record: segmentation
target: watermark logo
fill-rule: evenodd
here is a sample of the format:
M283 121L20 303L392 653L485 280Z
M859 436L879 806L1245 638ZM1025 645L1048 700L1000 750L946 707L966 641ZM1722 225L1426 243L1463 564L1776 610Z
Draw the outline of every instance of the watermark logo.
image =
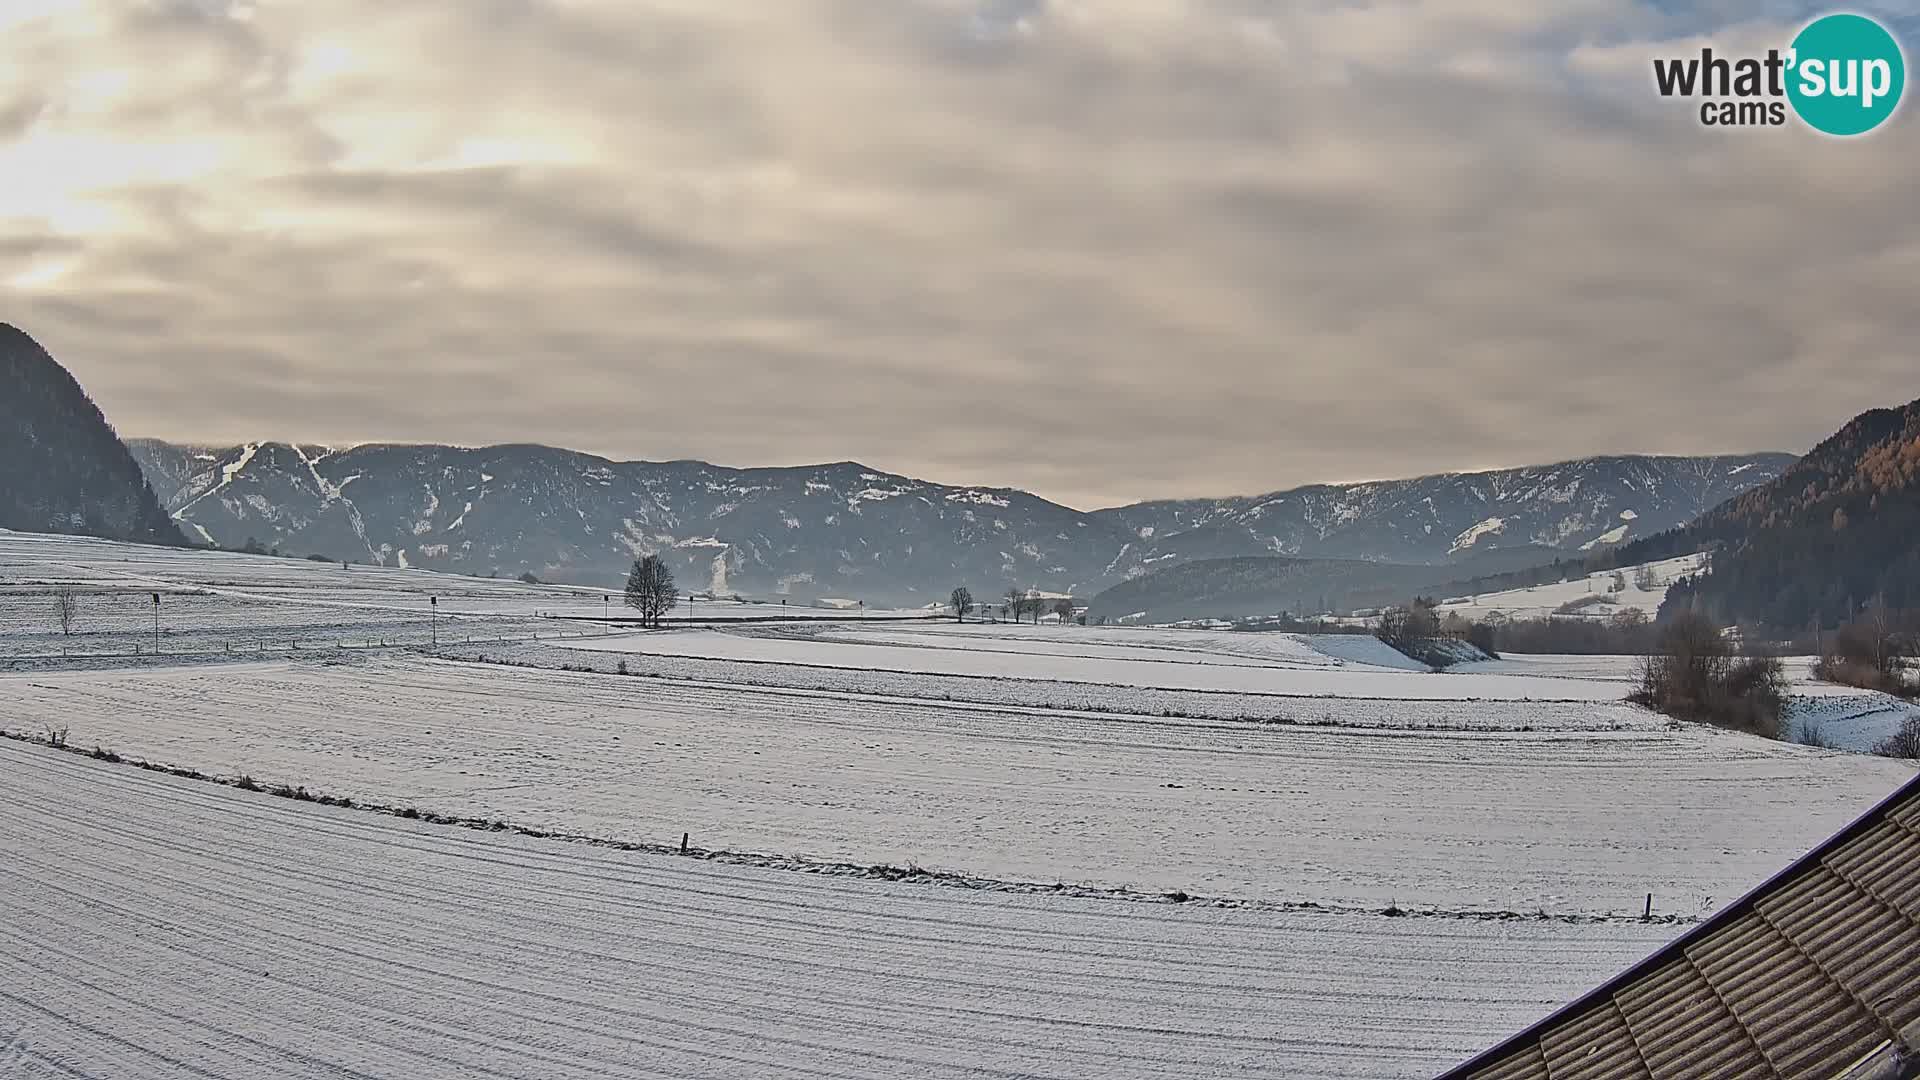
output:
M1710 127L1782 126L1790 112L1807 125L1825 134L1844 137L1863 134L1880 126L1896 111L1904 92L1906 67L1903 49L1891 33L1871 17L1840 12L1818 18L1802 29L1785 50L1769 49L1764 56L1724 56L1705 46L1698 57L1656 58L1653 62L1656 89L1664 97L1699 98L1699 122Z

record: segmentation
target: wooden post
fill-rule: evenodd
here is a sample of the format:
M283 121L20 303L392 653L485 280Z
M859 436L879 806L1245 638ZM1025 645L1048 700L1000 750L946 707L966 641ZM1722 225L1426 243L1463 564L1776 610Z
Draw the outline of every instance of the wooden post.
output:
M1653 895L1648 893L1646 899L1646 903L1645 912L1643 916L1643 921L1650 921Z
M680 854L684 855L688 853L689 847L689 840L690 834L683 832L683 835L680 847Z

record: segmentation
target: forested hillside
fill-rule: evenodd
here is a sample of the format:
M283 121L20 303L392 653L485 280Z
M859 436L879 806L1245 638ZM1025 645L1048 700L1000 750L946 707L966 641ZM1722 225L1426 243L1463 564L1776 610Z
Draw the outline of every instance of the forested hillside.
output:
M1706 513L1692 526L1642 543L1647 548L1696 549L1717 544L1710 572L1670 592L1668 607L1695 606L1722 622L1754 623L1787 630L1844 623L1876 596L1893 609L1920 608L1920 400L1903 407L1873 410L1855 418L1774 481L1741 494ZM1642 545L1630 545L1615 556L1624 559L1640 555Z
M85 534L124 540L179 543L180 534L151 491L138 464L76 380L27 334L10 324L0 324L0 444L0 527L19 530Z

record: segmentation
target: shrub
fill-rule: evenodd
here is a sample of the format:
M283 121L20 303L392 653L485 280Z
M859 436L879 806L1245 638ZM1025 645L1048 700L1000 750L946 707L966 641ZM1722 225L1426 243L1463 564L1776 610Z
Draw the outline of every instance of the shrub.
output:
M1488 623L1472 623L1466 630L1465 639L1493 659L1499 659L1500 655L1497 649L1497 632L1495 627Z
M1920 681L1907 673L1906 659L1920 650L1920 644L1912 636L1899 632L1897 619L1882 606L1875 604L1859 619L1840 628L1815 664L1813 671L1815 677L1832 682L1890 693L1909 698L1920 696Z
M1660 628L1657 651L1643 660L1639 686L1628 699L1674 718L1781 739L1788 687L1782 662L1777 657L1734 657L1718 627L1702 615L1685 611Z
M1874 752L1882 756L1913 760L1920 759L1920 716L1911 715L1905 718L1899 730L1874 746Z
M57 729L50 726L45 729L45 741L48 746L55 748L66 748L69 728L63 726Z
M1557 618L1515 619L1494 623L1494 640L1501 653L1544 653L1644 655L1657 649L1657 632L1641 610L1627 607L1604 619L1594 618L1572 619Z
M1797 741L1801 744L1809 747L1832 750L1841 749L1827 734L1822 727L1811 722L1803 722L1797 732Z

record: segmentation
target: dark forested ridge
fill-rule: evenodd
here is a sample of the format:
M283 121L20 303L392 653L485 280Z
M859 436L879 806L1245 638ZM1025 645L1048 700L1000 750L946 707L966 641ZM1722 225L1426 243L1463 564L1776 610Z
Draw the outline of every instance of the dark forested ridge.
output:
M1920 608L1920 400L1901 407L1872 410L1855 418L1776 479L1729 499L1688 527L1620 548L1611 555L1622 562L1711 547L1715 550L1710 572L1669 592L1669 607L1695 607L1723 622L1749 623L1790 630L1846 622L1876 596L1895 609Z
M182 536L149 487L138 464L76 380L27 334L10 324L0 323L0 440L0 527L19 530L82 534L144 542L181 543Z

